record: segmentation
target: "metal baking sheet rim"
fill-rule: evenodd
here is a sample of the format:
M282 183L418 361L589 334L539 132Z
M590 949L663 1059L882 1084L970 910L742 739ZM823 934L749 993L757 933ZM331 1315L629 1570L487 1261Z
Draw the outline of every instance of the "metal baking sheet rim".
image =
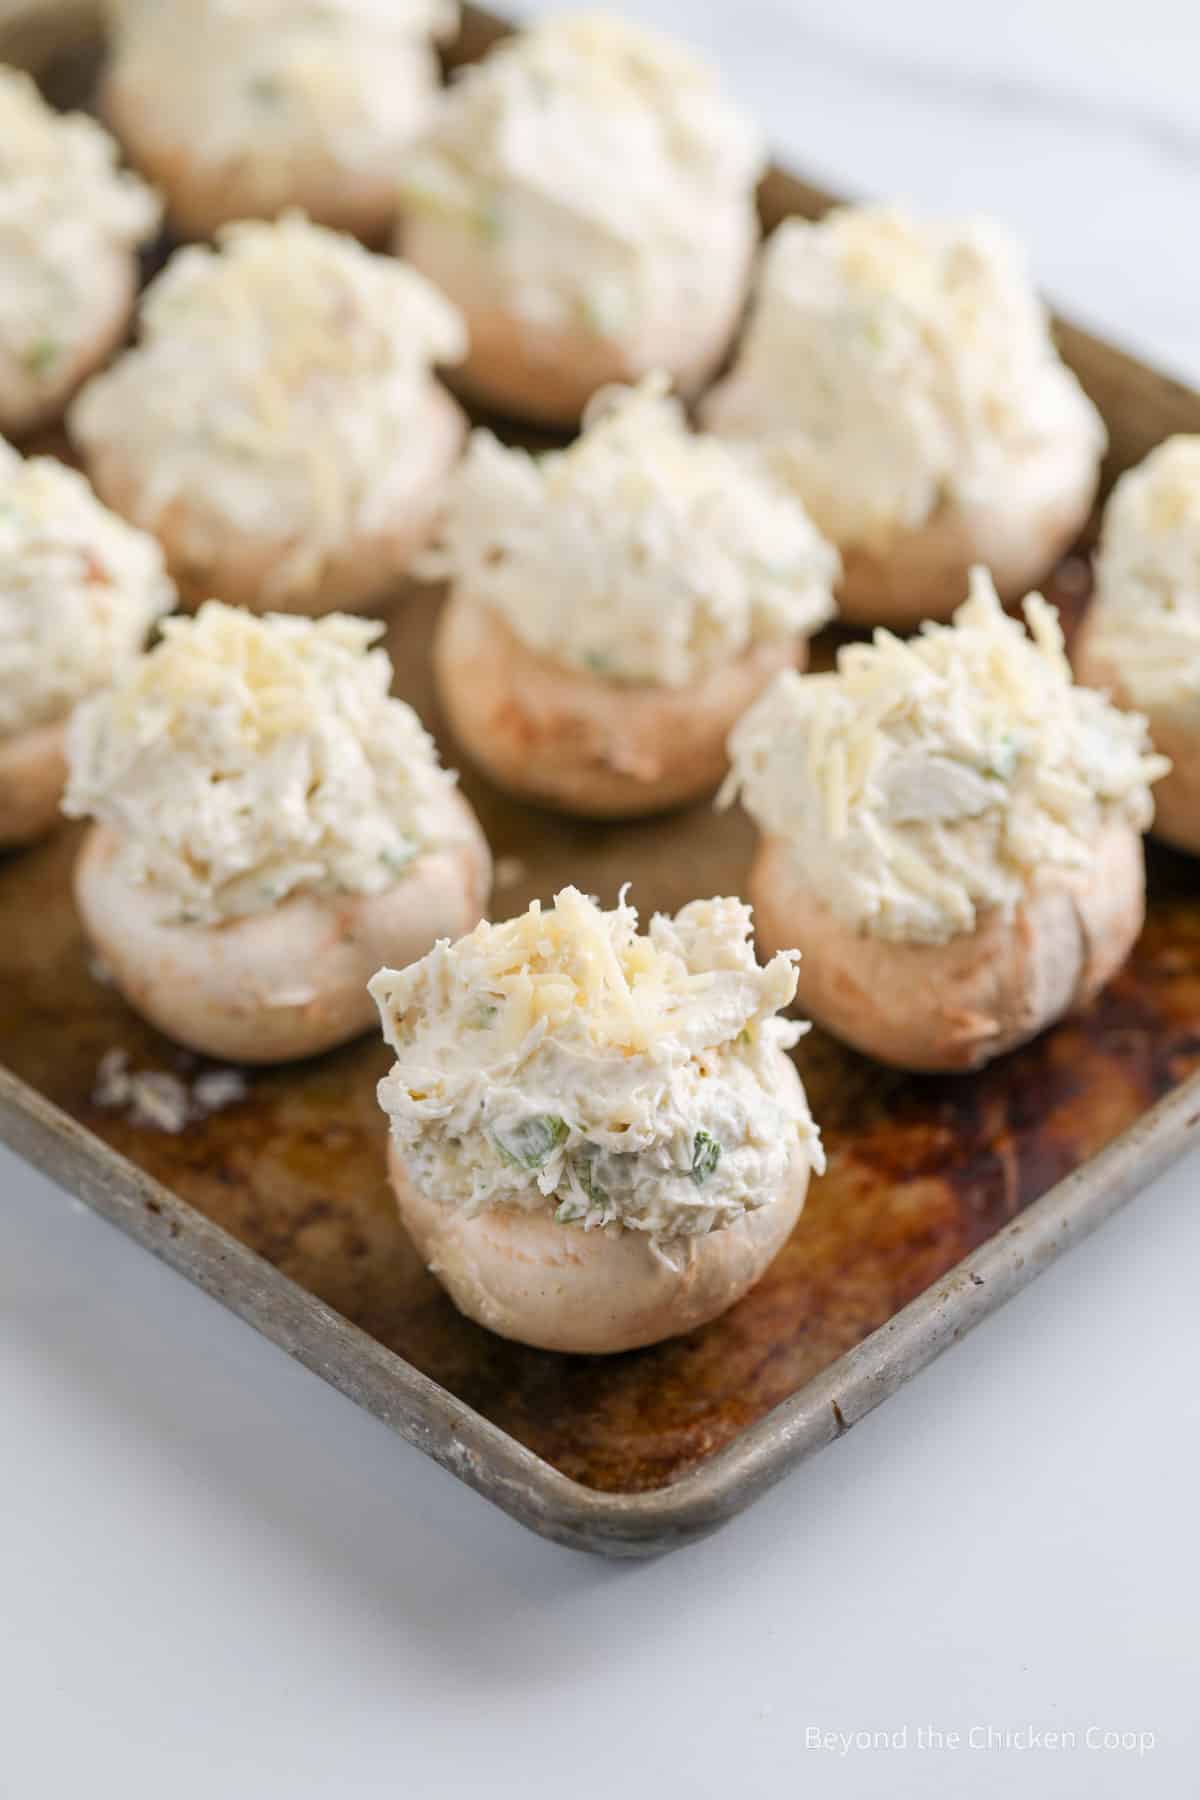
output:
M656 1556L704 1537L741 1511L801 1461L838 1437L1087 1235L1188 1150L1200 1125L1200 1072L1190 1078L872 1334L690 1473L661 1489L626 1494L596 1491L570 1479L305 1290L0 1066L0 1140L523 1525L569 1547L624 1558ZM1195 395L1184 385L1057 316L1063 347L1115 427L1102 393L1114 380L1136 378L1143 391L1141 417L1121 460L1132 463L1172 430L1194 429ZM56 33L31 39L24 59L19 28L33 15L27 0L0 0L0 56L32 62L90 35L95 0L64 0ZM767 181L779 198L769 211L821 210L836 198L777 167ZM463 24L480 48L508 23L468 5Z
M895 1316L701 1466L662 1489L633 1494L600 1492L572 1481L305 1290L116 1152L29 1086L0 1066L0 1140L408 1441L528 1528L568 1547L623 1558L656 1556L706 1536L737 1514L800 1462L836 1439L1098 1226L1192 1147L1200 1124L1200 1071L1167 1095L1095 1157L1060 1182Z

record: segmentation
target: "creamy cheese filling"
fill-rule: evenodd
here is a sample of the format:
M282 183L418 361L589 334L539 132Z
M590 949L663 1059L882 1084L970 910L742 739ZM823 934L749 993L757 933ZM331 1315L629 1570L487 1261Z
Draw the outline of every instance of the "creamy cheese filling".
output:
M90 453L115 442L138 476L137 522L153 530L176 499L227 522L236 531L289 544L264 584L268 599L318 585L326 560L359 533L385 528L427 426L434 363L457 361L466 351L465 329L457 311L415 271L292 214L274 223L238 223L220 233L220 250L195 245L179 251L145 293L139 344L87 385L72 407L71 431Z
M907 644L881 629L872 642L842 648L836 673L804 676L784 672L736 726L730 740L732 771L723 798L729 802L738 791L763 831L787 843L799 881L842 919L884 940L938 943L971 930L985 907L1011 913L1040 872L1090 867L1101 830L1119 820L1142 832L1153 816L1150 786L1170 765L1150 752L1142 716L1118 712L1101 694L1073 685L1056 612L1037 594L1024 603L1030 635L1002 612L987 573L974 570L970 596L949 627L929 624Z
M22 461L0 441L0 739L64 718L78 701L122 676L131 666L155 621L173 605L174 596L157 543L103 508L80 475L47 457Z
M1098 460L1107 439L1100 417L1056 352L1021 249L1000 226L985 220L922 222L883 208L838 208L817 224L791 218L776 230L763 253L751 315L734 370L710 400L704 422L724 435L751 440L802 497L820 528L840 544L883 548L896 534L920 528L946 504L973 506L1002 502L1017 473L1027 481L1031 460L1066 444Z
M747 468L725 445L689 432L682 410L654 377L637 388L608 390L591 403L582 435L568 449L539 456L503 447L488 431L477 431L453 483L437 550L424 561L428 573L449 577L461 592L497 611L528 648L571 666L618 681L683 686L721 668L756 644L813 633L832 616L838 554L818 536L799 503L764 475Z
M552 18L497 46L481 63L464 69L447 94L434 125L406 157L401 179L404 208L459 223L486 254L491 275L508 308L535 325L584 328L615 339L634 338L663 304L706 293L712 278L705 265L715 246L740 237L765 160L757 129L724 94L713 69L676 43L610 15L585 13Z
M161 214L158 199L140 179L117 168L117 144L99 124L82 114L59 115L43 102L30 77L0 64L0 362L9 356L34 390L55 384L62 366L97 329L94 307L98 260L132 250L155 232Z
M793 958L780 954L763 969L754 962L749 908L733 898L691 902L674 919L658 914L640 936L637 913L623 898L611 912L569 887L544 911L538 903L515 920L481 925L455 945L445 941L404 971L381 970L370 984L396 1062L378 1092L407 1171L423 1192L471 1214L491 1205L551 1211L564 1226L645 1231L659 1246L721 1228L777 1198L796 1161L823 1168L819 1137L798 1084L782 1080L779 1052L792 1046L806 1028L775 1016L796 992Z
M127 107L134 105L156 132L184 145L189 160L216 166L252 159L251 180L264 204L287 202L299 173L323 160L348 176L375 179L431 115L439 77L432 40L453 34L459 13L454 0L323 0L297 7L292 0L128 0L116 9L115 74Z
M459 831L446 804L454 777L439 766L432 742L411 707L389 695L392 667L384 650L372 647L384 627L337 613L316 621L284 616L259 617L210 601L193 617L166 620L161 640L110 693L98 695L76 711L68 729L69 782L63 810L72 816L92 815L119 835L123 876L153 891L165 920L205 925L268 909L295 892L377 894L396 884L422 850L454 840Z
M1121 475L1107 504L1096 563L1096 588L1088 623L1089 648L1113 667L1131 703L1151 713L1170 712L1194 722L1200 713L1200 436L1175 436L1157 448L1137 467Z

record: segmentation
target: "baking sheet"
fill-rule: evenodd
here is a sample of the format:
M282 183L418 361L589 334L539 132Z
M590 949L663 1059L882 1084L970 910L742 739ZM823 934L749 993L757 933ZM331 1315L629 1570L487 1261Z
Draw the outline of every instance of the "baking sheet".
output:
M248 1075L246 1097L172 1135L96 1103L100 1058L120 1048L134 1068L194 1078L205 1068L139 1022L91 968L69 895L76 829L65 829L37 850L0 859L0 1064L0 1135L536 1530L590 1548L646 1554L711 1529L804 1453L835 1435L1185 1147L1200 1109L1193 1072L1200 1069L1200 898L1195 864L1152 847L1148 926L1126 971L1086 1014L974 1077L916 1078L885 1071L814 1031L796 1055L831 1157L793 1238L760 1285L722 1320L670 1345L602 1360L558 1356L505 1343L461 1318L419 1262L395 1215L383 1172L384 1123L373 1094L387 1054L371 1039L305 1065ZM701 806L663 820L616 826L571 823L508 801L466 771L463 784L501 861L493 917L507 916L570 880L611 904L624 881L644 913L742 887L753 840L746 820ZM1200 429L1200 398L1068 326L1063 347L1109 419L1112 475L1172 429ZM400 693L421 711L454 763L429 681L427 646L439 595L416 589L399 596L388 641ZM820 209L826 196L776 172L764 188L764 216ZM1075 618L1085 601L1086 563L1071 558L1052 593ZM827 660L837 639L826 633L815 660Z

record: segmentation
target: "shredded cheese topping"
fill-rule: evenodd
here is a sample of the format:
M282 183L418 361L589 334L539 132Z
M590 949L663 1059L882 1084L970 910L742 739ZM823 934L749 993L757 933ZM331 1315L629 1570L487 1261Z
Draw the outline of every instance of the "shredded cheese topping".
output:
M154 891L164 919L202 925L268 909L295 892L377 894L394 885L423 850L457 835L445 803L454 777L440 767L431 741L411 707L389 695L392 664L377 643L382 625L337 614L316 621L285 616L259 617L210 601L193 617L166 620L161 641L114 688L82 705L68 727L69 782L63 810L72 816L92 815L119 834L124 878Z
M691 902L673 919L656 914L644 936L625 895L611 912L569 887L553 902L498 925L482 924L455 945L445 941L404 971L381 970L369 984L397 1062L378 1090L407 1169L423 1191L472 1213L491 1205L553 1210L560 1222L590 1228L617 1226L648 1232L656 1246L714 1230L777 1198L796 1158L822 1168L819 1138L801 1091L779 1058L806 1029L775 1016L795 993L794 957L782 954L761 970L753 957L750 909L732 898Z
M155 621L173 605L174 595L158 544L102 507L81 475L48 458L22 460L0 440L0 739L64 718L78 701L108 684L131 666Z
M30 77L0 64L0 401L16 409L57 384L63 368L96 331L97 265L116 254L125 256L155 231L161 214L156 196L140 179L117 168L117 144L99 124L82 114L59 115L43 102Z
M986 571L973 570L970 596L949 627L929 624L907 644L880 629L872 642L842 648L836 673L805 676L784 673L736 726L729 742L733 769L723 797L727 803L738 792L763 830L788 844L798 879L839 917L882 939L936 943L973 929L980 911L997 907L1009 915L1042 871L1089 868L1101 830L1116 820L1142 832L1153 817L1149 787L1170 765L1150 752L1143 717L1118 712L1101 694L1073 686L1056 612L1037 594L1024 602L1030 636L1002 611Z
M295 199L298 184L320 172L329 180L376 182L432 114L439 75L431 41L454 34L459 12L454 0L317 0L298 7L293 0L127 0L119 7L110 78L122 94L124 114L135 113L148 136L177 146L189 162L232 169L242 196L249 185L258 210L269 213Z
M137 522L153 530L176 499L220 526L290 543L264 585L268 600L316 589L328 558L361 532L385 526L428 417L433 363L458 361L466 352L465 330L458 312L415 271L292 214L274 223L238 223L220 233L218 250L193 245L178 252L144 295L140 344L87 384L71 409L71 430L90 455L114 441L138 478Z
M753 192L765 161L761 139L752 122L724 95L714 71L682 46L610 14L584 13L553 17L502 43L456 79L432 127L405 159L400 182L405 210L456 222L485 254L496 293L507 307L537 326L578 326L620 341L641 336L646 319L673 305L676 330L685 322L689 298L710 290L713 253L737 247L753 228Z
M682 686L722 667L757 643L813 633L832 615L838 554L818 536L799 503L720 444L689 432L681 407L667 396L665 381L650 376L636 389L611 389L594 398L581 435L568 449L538 457L502 446L488 431L477 431L451 488L438 550L424 560L427 573L449 577L461 591L498 611L527 647L561 662L617 681Z
M763 253L752 310L736 366L707 402L705 424L722 434L751 441L801 495L818 525L839 544L884 549L895 534L920 528L946 504L980 504L1036 477L1038 457L1052 471L1065 446L1098 461L1107 440L1100 417L1054 349L1044 308L1033 290L1023 252L1001 227L987 220L920 221L881 207L838 208L817 224L790 219L777 228Z
M1090 650L1118 672L1122 690L1134 705L1152 714L1166 711L1193 720L1200 710L1200 436L1178 436L1158 446L1139 466L1120 476L1106 507L1096 565L1096 588L1087 626Z

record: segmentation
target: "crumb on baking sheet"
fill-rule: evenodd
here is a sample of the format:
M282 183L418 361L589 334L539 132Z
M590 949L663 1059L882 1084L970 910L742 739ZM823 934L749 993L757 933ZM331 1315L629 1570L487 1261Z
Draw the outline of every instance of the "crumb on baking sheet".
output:
M191 1091L194 1104L207 1113L218 1111L243 1099L247 1091L247 1080L240 1070L230 1067L216 1067L203 1072L194 1079Z
M92 1096L93 1103L104 1110L125 1112L131 1124L178 1135L185 1127L244 1099L248 1087L242 1071L229 1067L216 1067L204 1070L189 1080L165 1070L133 1070L127 1050L115 1046L103 1055L98 1066Z
M528 872L527 866L523 860L515 856L500 856L495 865L495 884L498 889L511 888L521 882Z
M98 984L104 986L113 986L113 978L111 970L99 955L92 953L87 960L87 970L90 978Z

